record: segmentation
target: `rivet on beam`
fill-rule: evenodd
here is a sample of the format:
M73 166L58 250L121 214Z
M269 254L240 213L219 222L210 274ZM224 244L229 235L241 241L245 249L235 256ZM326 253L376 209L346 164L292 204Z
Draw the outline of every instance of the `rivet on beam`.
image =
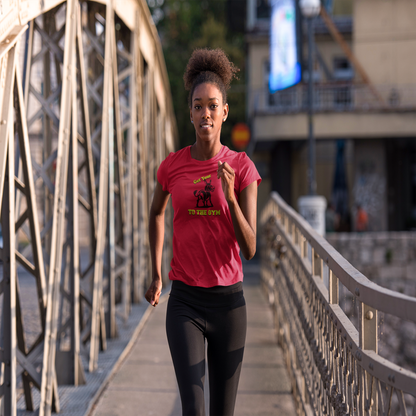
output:
M366 312L365 318L368 320L372 320L374 315L372 311L371 312L370 310Z

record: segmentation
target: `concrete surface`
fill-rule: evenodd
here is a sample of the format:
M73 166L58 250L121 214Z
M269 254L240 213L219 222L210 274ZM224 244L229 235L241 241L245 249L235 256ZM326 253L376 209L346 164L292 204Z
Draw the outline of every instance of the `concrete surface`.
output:
M114 375L91 412L91 416L181 416L181 406L173 368L165 334L165 319L167 295L164 302L154 309L129 354ZM291 393L290 382L285 368L281 351L277 345L272 323L272 313L259 286L258 267L246 265L244 289L248 311L248 329L245 354L236 405L235 416L267 416L272 415L291 416L296 414Z

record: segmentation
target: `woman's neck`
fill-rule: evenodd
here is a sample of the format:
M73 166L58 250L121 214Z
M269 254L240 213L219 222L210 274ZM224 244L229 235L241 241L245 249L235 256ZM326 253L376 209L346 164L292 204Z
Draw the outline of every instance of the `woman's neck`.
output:
M208 160L216 156L220 152L222 145L220 141L214 143L208 142L204 142L196 141L191 147L191 158L202 161Z

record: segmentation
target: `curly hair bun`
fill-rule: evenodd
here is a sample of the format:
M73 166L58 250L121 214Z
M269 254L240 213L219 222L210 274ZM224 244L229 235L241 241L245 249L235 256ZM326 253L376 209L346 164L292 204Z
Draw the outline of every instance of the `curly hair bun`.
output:
M228 89L233 78L237 78L236 74L239 70L228 58L222 49L211 49L205 48L203 49L198 49L194 50L188 62L184 76L184 81L186 90L192 90L195 82L199 75L204 72L211 72L217 75L223 82L225 89Z

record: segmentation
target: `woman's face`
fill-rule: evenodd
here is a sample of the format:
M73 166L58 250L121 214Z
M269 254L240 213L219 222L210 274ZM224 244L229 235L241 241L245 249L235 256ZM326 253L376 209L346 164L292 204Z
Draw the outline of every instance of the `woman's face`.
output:
M210 141L220 140L221 129L223 121L227 118L228 112L228 104L223 104L223 98L221 93L217 86L209 83L204 83L197 86L194 90L191 103L190 116L195 128L197 140Z

